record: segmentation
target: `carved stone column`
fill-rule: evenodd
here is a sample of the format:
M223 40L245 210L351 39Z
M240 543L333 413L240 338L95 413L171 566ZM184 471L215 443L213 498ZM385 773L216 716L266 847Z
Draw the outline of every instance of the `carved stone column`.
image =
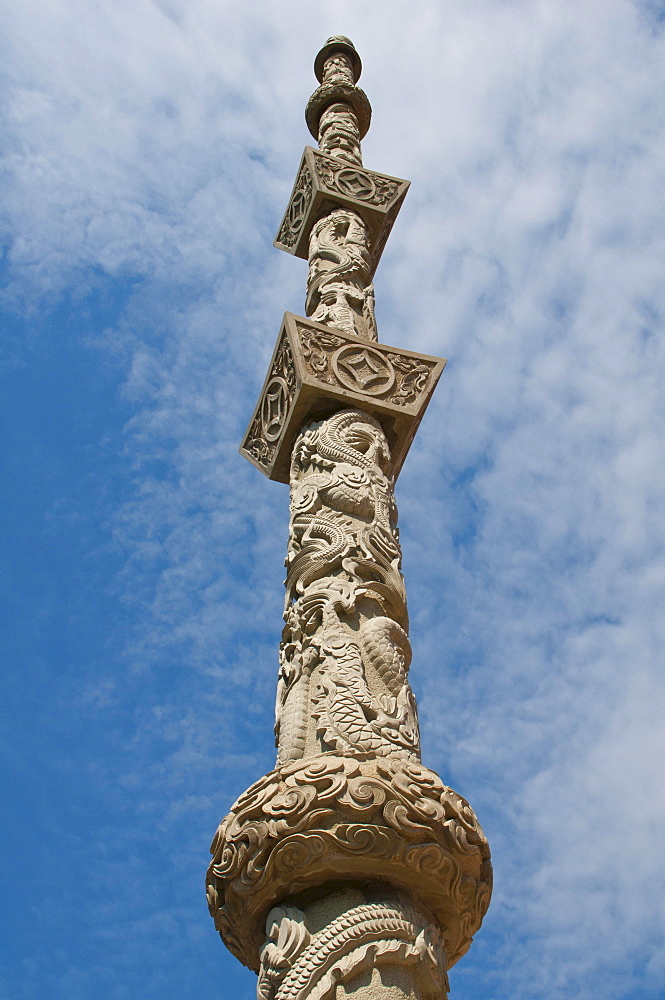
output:
M308 103L306 117L320 150L306 149L275 245L309 259L306 318L286 314L260 398L240 451L268 476L291 484L285 607L276 701L277 766L239 798L215 835L207 881L209 907L226 946L257 974L259 1000L338 1000L351 994L359 1000L431 1000L447 996L447 970L467 950L490 901L491 873L488 844L469 804L421 764L416 703L408 679L411 653L393 484L445 361L377 344L372 275L409 184L364 169L359 148L372 114L367 98L356 85L362 64L352 44L342 36L329 39L314 63L320 86Z

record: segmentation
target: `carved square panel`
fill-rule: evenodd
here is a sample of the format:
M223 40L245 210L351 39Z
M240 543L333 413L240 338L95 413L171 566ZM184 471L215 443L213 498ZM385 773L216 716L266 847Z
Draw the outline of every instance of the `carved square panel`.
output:
M337 157L329 156L309 146L305 149L291 197L274 245L294 255L307 259L310 234L315 223L326 213L339 206L354 209L368 226L373 272L376 268L399 210L410 185L408 181L373 172Z
M284 319L262 391L239 452L270 478L288 483L291 452L297 435L306 421L320 419L346 407L357 407L371 414L380 421L391 449L393 464L392 473L397 477L421 419L445 365L446 360L365 340L287 312Z

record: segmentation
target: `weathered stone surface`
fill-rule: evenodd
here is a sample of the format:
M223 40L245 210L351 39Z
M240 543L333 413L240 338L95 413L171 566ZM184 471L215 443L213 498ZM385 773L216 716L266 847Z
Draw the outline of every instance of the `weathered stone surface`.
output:
M281 646L275 729L279 764L331 750L365 753L419 760L420 751L416 703L407 678L411 657L406 601L397 528L397 512L391 479L386 475L391 453L379 422L361 411L345 408L326 420L305 426L294 446L291 467L291 496L284 627Z
M218 930L227 946L244 964L259 971L267 917L275 904L307 889L343 882L387 883L417 900L445 941L446 967L453 965L468 948L488 906L491 892L491 869L488 843L468 802L442 783L437 775L417 762L359 755L347 756L332 753L282 766L262 778L239 798L219 828L211 848L213 857L207 876L208 903Z
M431 918L408 898L401 898L386 884L374 890L353 886L329 892L320 899L307 899L307 893L295 898L300 905L282 905L271 910L266 921L267 940L262 947L257 994L259 1000L326 1000L349 995L364 1000L445 1000L447 987L445 946L441 935Z
M365 340L378 341L374 304L374 290L367 227L359 215L348 209L336 208L318 221L313 228L310 237L306 305L306 313L312 320Z
M337 35L328 38L316 56L314 64L314 71L317 79L320 83L332 81L336 82L339 73L346 82L355 84L361 75L362 69L362 61L352 41L347 36ZM341 68L339 60L343 60Z
M356 211L367 225L373 272L376 268L393 224L409 187L409 181L370 171L339 156L328 155L309 146L305 149L289 203L274 244L278 248L302 258L308 259L310 233L316 222L334 208L345 207Z
M292 447L304 421L323 418L344 407L355 406L373 416L380 422L391 451L391 464L388 474L397 478L419 424L446 362L442 359L365 340L286 312L266 380L240 450L243 455L271 479L288 483Z

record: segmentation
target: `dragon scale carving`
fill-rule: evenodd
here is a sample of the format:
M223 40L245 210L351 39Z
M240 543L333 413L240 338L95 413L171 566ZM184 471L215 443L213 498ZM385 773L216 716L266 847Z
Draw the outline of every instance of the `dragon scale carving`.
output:
M291 513L286 585L285 626L281 648L276 717L276 732L279 764L324 751L358 752L419 759L419 739L416 704L406 676L412 655L407 633L408 621L392 482L385 473L390 457L387 441L378 421L364 412L348 409L304 428L293 450L291 474Z
M352 907L333 920L318 934L311 935L305 925L305 914L293 906L276 908L269 914L266 924L268 939L262 950L257 996L262 1000L330 1000L337 987L363 971L398 961L418 968L421 997L438 1000L448 988L445 966L445 946L437 927L413 908L396 901L391 903L367 903Z
M352 335L374 341L378 340L374 310L374 290L371 277L372 267L367 228L360 216L350 209L335 209L316 223L310 236L309 271L307 285L306 314L316 321L342 330Z

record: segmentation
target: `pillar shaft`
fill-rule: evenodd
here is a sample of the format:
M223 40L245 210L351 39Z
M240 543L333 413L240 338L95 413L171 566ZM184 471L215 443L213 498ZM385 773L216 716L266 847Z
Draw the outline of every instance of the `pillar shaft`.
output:
M349 408L304 428L293 451L291 470L291 516L287 560L285 624L280 654L276 728L279 764L330 751L376 755L419 760L420 752L416 703L406 676L411 658L405 593L392 480L385 472L390 466L390 451L379 422L364 412Z

